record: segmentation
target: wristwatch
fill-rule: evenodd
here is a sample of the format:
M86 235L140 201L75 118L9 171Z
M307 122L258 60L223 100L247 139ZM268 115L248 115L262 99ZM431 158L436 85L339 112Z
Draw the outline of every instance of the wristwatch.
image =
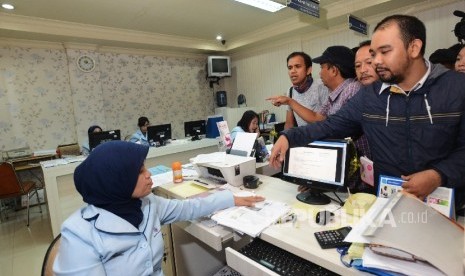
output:
M89 56L85 55L81 55L83 56L78 57L77 61L77 65L80 70L84 72L89 72L93 71L95 67L95 63L94 59Z

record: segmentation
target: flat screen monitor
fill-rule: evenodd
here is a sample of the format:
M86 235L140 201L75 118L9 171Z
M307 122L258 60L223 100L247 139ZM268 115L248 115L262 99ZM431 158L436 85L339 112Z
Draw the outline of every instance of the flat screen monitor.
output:
M114 140L121 140L120 130L108 130L106 131L89 133L88 135L89 141L89 148L91 152L94 148L103 143Z
M208 62L207 66L208 72L208 77L222 77L231 76L230 60L230 56L208 56Z
M162 146L166 144L166 142L172 138L172 133L171 124L163 124L159 125L147 126L147 138L151 146Z
M200 140L202 136L205 136L206 132L206 121L204 120L198 120L196 121L192 121L184 122L185 137L191 137L192 140Z
M308 190L297 195L297 199L305 203L316 205L321 205L330 203L331 199L322 192L343 190L348 177L349 165L349 159L348 142L344 140L327 140L323 141L316 141L303 147L290 148L287 152L283 167L283 179L292 183L306 186Z

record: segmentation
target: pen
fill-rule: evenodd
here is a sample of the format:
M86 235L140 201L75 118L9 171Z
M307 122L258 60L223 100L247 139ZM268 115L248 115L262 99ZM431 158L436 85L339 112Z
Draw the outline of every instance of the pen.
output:
M205 182L198 179L192 179L195 181L202 184L206 185L210 185L210 184Z

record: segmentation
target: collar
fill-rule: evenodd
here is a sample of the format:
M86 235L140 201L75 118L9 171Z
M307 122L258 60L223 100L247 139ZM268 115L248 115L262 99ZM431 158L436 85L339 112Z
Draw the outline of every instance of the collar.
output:
M419 89L423 86L431 72L431 64L428 60L424 60L427 67L427 70L423 77L414 85L410 91L411 92L415 91ZM401 88L396 84L392 84L383 82L381 87L379 93L380 94L388 88L390 87L390 92L395 93L407 95L403 89Z
M133 225L124 219L104 209L97 207L93 205L87 205L81 212L82 218L92 223L91 221L94 220L93 226L100 231L110 233L140 233L141 231L133 226ZM141 198L142 202L142 208L148 203L146 198ZM145 218L144 218L140 225L145 224Z
M338 97L345 89L349 84L355 82L355 79L349 78L347 79L346 79L335 89L329 93L329 98L330 102L334 102Z

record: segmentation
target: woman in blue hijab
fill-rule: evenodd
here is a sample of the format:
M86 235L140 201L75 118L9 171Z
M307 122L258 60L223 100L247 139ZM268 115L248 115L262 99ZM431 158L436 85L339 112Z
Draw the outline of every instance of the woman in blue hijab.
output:
M85 156L89 155L90 153L90 149L89 142L88 140L82 144L81 149L81 154ZM90 126L87 133L88 133L88 135L92 133L101 132L103 131L101 127L97 125L94 125Z
M179 200L167 199L156 196L151 192L152 182L150 172L145 168L144 163L149 147L122 141L111 141L96 147L83 163L77 167L74 173L74 181L78 191L87 205L74 213L63 223L61 231L62 236L59 251L54 263L53 271L58 275L163 275L161 264L163 253L162 225L183 220L189 220L210 214L215 211L236 205L253 206L254 202L263 201L263 197L234 197L230 191L217 192L210 196L199 199Z

